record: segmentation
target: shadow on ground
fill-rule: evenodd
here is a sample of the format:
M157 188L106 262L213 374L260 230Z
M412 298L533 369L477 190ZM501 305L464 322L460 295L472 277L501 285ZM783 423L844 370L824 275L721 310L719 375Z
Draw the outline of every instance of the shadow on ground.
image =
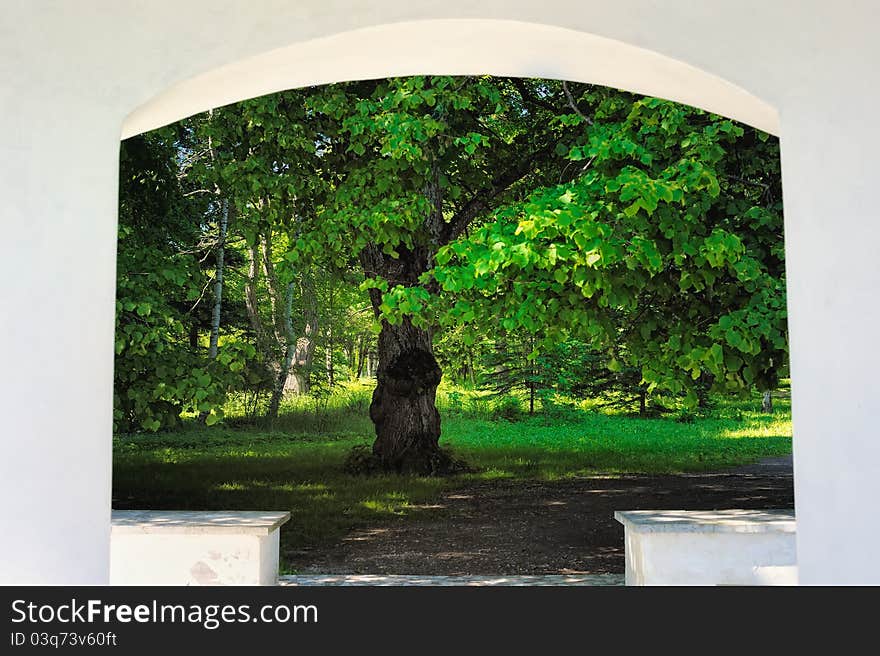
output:
M767 475L756 473L689 474L672 476L627 476L615 478L583 478L551 482L495 481L478 483L448 491L418 518L390 518L354 531L327 552L294 555L292 566L300 573L415 575L525 575L621 573L624 569L623 527L612 518L614 510L671 509L687 510L793 508L793 487L790 472L773 470Z

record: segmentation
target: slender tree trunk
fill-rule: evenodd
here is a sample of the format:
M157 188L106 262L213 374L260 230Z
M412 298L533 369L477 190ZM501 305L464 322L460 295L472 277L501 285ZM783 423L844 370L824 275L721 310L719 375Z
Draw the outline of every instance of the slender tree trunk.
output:
M363 375L367 356L366 341L365 335L363 334L358 336L357 351L356 379L360 380Z
M313 361L315 348L315 337L319 327L318 304L314 281L309 274L304 274L301 280L300 288L301 292L300 296L304 321L303 333L295 340L292 362L284 388L296 394L307 394L310 390L310 373Z
M350 338L346 338L346 342L343 342L342 347L348 373L349 379L351 379L354 366L354 343Z
M647 392L643 387L639 391L639 415L644 416L647 414L646 403Z
M333 340L332 320L328 322L327 331L327 344L325 350L325 366L327 374L328 383L331 389L334 385L333 350L334 345ZM332 318L333 314L333 290L331 285L328 300L328 316Z
M258 274L259 269L258 260L258 247L256 243L249 246L248 251L248 275L245 288L245 303L249 320L256 336L256 339L259 349L265 353L267 345L266 342L266 335L259 312L257 296Z
M278 282L271 259L271 235L263 237L259 237L248 247L248 276L245 288L245 302L248 316L255 334L258 346L263 355L265 363L273 375L272 395L267 413L269 419L274 420L277 416L284 390L284 384L292 355L292 329L290 316L293 293L293 285L288 285L283 304L279 299ZM261 267L264 276L272 309L270 330L264 326L259 310L257 287Z
M221 316L223 288L224 280L225 252L225 244L227 232L229 215L229 202L225 197L222 201L222 208L219 228L215 282L214 287L214 303L213 307L209 348L209 359L217 358Z
M279 281L274 268L272 246L272 235L271 230L261 239L262 267L270 301L273 334L275 342L273 350L276 354L280 352L280 356L273 362L275 375L268 413L268 417L274 421L277 417L294 354L294 334L291 317L294 288L293 281L287 285L282 298Z
M282 360L276 372L274 379L273 389L267 414L270 419L274 421L278 416L280 408L280 404L283 397L287 375L292 357L292 349L286 347Z
M197 352L199 348L199 330L197 324L193 323L190 327L189 334L189 343L190 347L193 352Z
M294 283L290 282L287 286L285 293L283 316L279 317L283 322L283 327L285 334L285 341L281 360L276 375L268 413L270 418L274 420L278 417L281 402L294 354L294 333L291 316L294 292Z
M335 383L335 376L333 358L333 354L332 333L330 329L328 329L328 340L330 340L325 351L325 366L327 374L328 383L330 387L333 387Z
M769 414L773 413L772 390L767 390L763 392L762 403L762 412Z

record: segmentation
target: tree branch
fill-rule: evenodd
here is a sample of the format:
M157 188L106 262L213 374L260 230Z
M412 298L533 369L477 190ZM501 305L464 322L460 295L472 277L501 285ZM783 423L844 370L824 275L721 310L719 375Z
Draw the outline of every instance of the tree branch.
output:
M593 120L580 111L576 103L566 81L563 81L562 86L568 102L569 107L591 127L593 124Z
M510 81L517 90L524 103L539 107L555 114L559 111L553 104L532 94L531 92L525 84L522 78L510 78Z
M449 222L444 224L439 240L440 245L444 245L458 238L475 218L490 208L489 202L506 190L515 183L533 171L536 161L551 152L555 147L555 141L551 141L496 177L491 182L488 186L481 189L453 216Z

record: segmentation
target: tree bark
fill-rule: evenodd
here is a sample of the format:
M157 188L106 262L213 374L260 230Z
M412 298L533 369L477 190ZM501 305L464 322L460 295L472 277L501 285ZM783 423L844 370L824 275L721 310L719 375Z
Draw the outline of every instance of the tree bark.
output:
M773 413L773 409L772 394L771 390L767 390L763 392L762 403L762 412L769 414Z
M327 330L326 334L327 342L325 350L325 366L327 375L328 385L332 389L335 383L335 376L333 358L333 350L334 346L333 337L332 320L327 324ZM328 316L333 317L333 290L331 286L328 297Z
M453 470L453 460L439 448L440 416L436 406L436 392L442 373L433 352L431 333L413 325L408 316L395 326L383 321L378 341L377 383L372 399L369 413L377 431L372 453L383 469L424 475L441 474ZM409 248L397 245L397 257L388 256L375 244L368 246L359 254L366 278L382 278L392 287L398 285L408 287L419 285L422 275L431 269L437 249L461 235L476 217L488 210L495 198L532 171L538 158L552 152L556 141L552 141L501 173L476 193L447 221L444 214L444 201L441 182L442 172L439 162L434 160L423 191L429 207L423 227L427 242ZM375 316L379 317L383 293L373 287L370 297Z
M365 335L363 334L358 336L357 347L356 380L360 380L363 376L367 355L367 343Z
M294 282L287 284L285 295L285 300L283 314L283 327L285 334L285 338L281 361L276 374L268 412L269 417L273 420L277 418L286 383L294 355L294 344L293 327L291 319L294 287Z
M255 242L248 247L248 274L245 289L245 303L247 312L251 325L256 337L256 341L261 351L265 352L267 348L267 338L259 312L258 298L257 294L258 276L258 247Z
M436 392L442 373L433 352L432 335L425 329L414 326L409 317L404 317L399 324L393 325L383 320L378 340L377 384L372 397L370 415L377 436L373 446L373 454L383 470L422 475L442 474L448 471L451 460L439 447L441 427L440 416L436 406ZM419 276L427 270L433 256L429 248L400 249L397 259L387 256L374 246L369 246L360 254L366 277L381 276L391 284L417 285ZM382 294L378 289L370 289L370 299L375 315L379 317Z
M229 215L229 202L225 197L222 201L222 207L219 228L216 262L216 271L214 289L214 304L212 310L212 316L209 349L209 358L213 360L217 357L221 316L223 287L224 281L225 251L225 244L227 232Z
M327 375L328 385L332 388L335 384L335 375L333 357L332 329L328 328L327 336L328 338L328 344L325 350L325 366Z
M192 352L197 353L199 349L199 333L198 326L195 322L190 326L189 335L189 345Z
M314 281L309 274L304 274L301 281L301 304L304 317L304 325L302 334L296 339L292 360L285 383L285 389L297 394L306 394L310 392L310 373L312 366L315 348L315 337L319 327L318 304Z
M436 406L436 392L442 373L433 353L431 336L427 331L413 326L407 317L397 326L383 322L378 341L378 359L377 382L370 407L370 417L375 426L376 435L373 450L383 469L406 473L425 475L442 473L445 458L439 448L441 427L440 416Z
M277 418L287 378L295 352L293 329L291 319L294 283L287 284L282 303L278 280L272 260L271 234L259 237L248 248L249 269L245 290L245 300L247 311L259 348L263 354L265 363L272 374L272 391L267 416L271 420ZM258 279L261 268L267 286L271 309L271 322L269 330L263 324L258 303Z

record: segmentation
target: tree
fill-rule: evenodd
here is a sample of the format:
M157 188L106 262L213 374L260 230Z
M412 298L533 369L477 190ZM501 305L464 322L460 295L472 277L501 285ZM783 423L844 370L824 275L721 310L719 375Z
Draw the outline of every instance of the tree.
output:
M580 112L556 120L585 126L580 136L566 145L569 159L582 169L569 181L535 190L526 201L507 205L465 242L452 243L439 251L432 277L445 292L446 320L497 321L505 330L541 331L548 345L573 336L606 351L611 371L637 366L648 391L658 389L684 395L689 406L698 403L698 383L708 375L716 389L773 388L785 366L787 350L781 208L777 143L764 134L702 111L655 99L638 100L623 94L586 90L577 102L593 106L595 120L585 121Z
M255 347L256 361L235 364L251 374L256 363L266 371L269 416L276 416L285 387L305 391L321 367L329 385L337 381L340 367L356 378L371 371L372 352L379 359L370 413L376 429L372 465L385 470L429 474L447 471L452 461L439 447L440 417L434 400L444 367L476 386L487 339L504 337L533 399L540 387L595 393L605 384L637 391L643 411L648 394L667 392L694 404L705 387L772 389L785 366L787 351L777 142L763 134L701 111L603 88L552 81L478 77L421 76L330 85L264 96L185 121L161 141L161 157L141 177L160 167L164 187L142 201L123 223L148 221L152 203L172 199L159 209L173 238L157 247L154 261L138 263L159 277L171 262L185 267L179 279L197 309L191 310L176 299L161 310L167 345L195 357L183 370L214 371L228 364L235 342ZM198 301L213 281L215 311L222 301L222 323L204 313ZM225 388L221 385L194 402L212 411ZM150 287L132 294L175 293L150 280ZM593 381L574 380L591 362ZM171 415L194 403L176 401L168 410ZM217 366L203 362L217 345ZM205 354L200 334L210 332ZM364 308L373 322L368 336Z
M177 136L172 128L123 141L120 152L120 199L117 280L114 401L114 423L117 431L154 430L176 426L182 411L205 412L210 425L220 419L227 389L238 375L227 367L235 360L248 358L248 350L228 349L216 364L209 362L197 344L193 344L190 338L198 322L196 309L202 301L209 282L195 257L200 236L200 222L211 210L201 199L184 196L177 175Z
M487 351L482 363L486 371L481 378L483 386L498 395L505 395L514 392L524 392L527 398L529 415L534 415L536 402L542 392L553 389L557 381L555 375L553 363L549 363L535 351L538 347L538 340L534 334L519 335L514 333L501 335L493 341L492 348Z
M320 143L334 190L312 230L304 229L290 258L328 251L344 262L353 255L361 265L379 329L377 384L369 411L377 432L372 452L383 469L427 474L442 472L451 462L439 447L440 419L434 399L442 373L433 351L433 329L419 314L433 290L421 287L423 276L432 269L438 249L459 239L492 208L520 196L536 182L551 179L565 163L554 150L567 126L552 122L552 94L562 97L555 83L478 77L460 78L434 76L331 85L310 93L306 104L313 114L325 117Z
M210 160L204 160L193 174L213 183L234 206L248 267L245 279L244 296L251 331L264 365L271 377L271 396L268 407L269 418L276 418L284 390L293 386L303 393L308 390L302 372L311 366L317 322L313 283L308 270L313 263L304 257L296 268L283 256L297 237L298 226L314 211L314 203L321 198L319 153L315 141L320 131L311 126L300 92L287 92L263 97L211 112L210 120L199 123L198 137L209 145ZM306 316L300 335L295 330L297 323L293 318L295 299Z
M601 399L606 407L631 408L636 405L639 416L648 415L648 394L647 385L643 382L641 370L633 365L617 363L613 370L609 368L609 362L607 353L595 350L575 340L566 340L561 346L576 349L579 355L577 359L579 374L569 387L570 393L581 398ZM571 366L571 358L563 358L564 362Z

